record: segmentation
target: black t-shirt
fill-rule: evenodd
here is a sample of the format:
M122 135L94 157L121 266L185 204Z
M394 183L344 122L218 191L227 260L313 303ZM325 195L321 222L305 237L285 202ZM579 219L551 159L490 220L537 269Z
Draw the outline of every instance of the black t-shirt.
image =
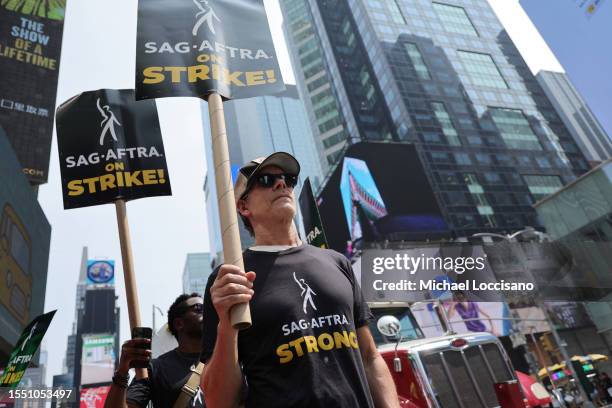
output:
M199 357L199 353L180 353L175 349L166 353L151 361L148 368L148 374L149 378L145 379L135 380L128 386L126 401L130 404L136 405L145 408L150 400L155 408L172 408L179 395L181 388L185 384L192 373L190 369L192 365L197 365ZM189 403L188 407L205 407L204 398L203 393L199 390Z
M372 401L357 341L356 329L365 325L372 316L355 279L349 261L337 252L304 245L277 252L244 251L245 270L257 273L253 288L255 293L250 303L253 326L239 333L238 344L239 357L248 387L245 407L303 407L307 408L324 407L373 407ZM210 297L210 288L216 277L216 270L209 279L205 293L202 360L207 361L212 354L216 339L218 318Z

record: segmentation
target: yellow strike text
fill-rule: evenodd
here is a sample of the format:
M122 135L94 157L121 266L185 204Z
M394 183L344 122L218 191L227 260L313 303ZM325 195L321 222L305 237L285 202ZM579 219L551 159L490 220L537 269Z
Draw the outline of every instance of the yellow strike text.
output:
M274 70L248 71L237 71L231 72L226 68L222 67L216 64L205 65L201 64L192 66L180 66L148 67L143 70L144 79L143 84L157 84L168 80L173 83L178 83L185 82L194 83L203 80L218 80L222 81L226 84L240 87L262 85L270 83L275 83L277 80Z
M120 187L128 187L158 184L163 184L166 182L163 169L152 169L143 171L125 172L120 171L92 178L72 180L67 184L69 196L78 196L87 193L95 193L99 191L103 191Z

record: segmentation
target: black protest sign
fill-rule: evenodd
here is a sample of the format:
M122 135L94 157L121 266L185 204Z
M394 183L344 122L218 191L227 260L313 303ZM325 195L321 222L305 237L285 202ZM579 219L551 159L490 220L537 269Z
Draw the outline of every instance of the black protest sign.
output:
M133 90L100 90L82 93L63 103L57 110L57 128L58 146L64 203L65 209L82 207L110 203L119 199L127 200L155 196L171 195L171 190L156 105L154 101L135 102Z
M323 228L322 223L309 178L306 179L299 197L299 201L306 237L308 244L322 248L328 248L327 240Z
M55 0L43 2L38 0L15 1L1 0L0 8L0 125L5 131L26 176L33 185L47 182L52 137L56 95L59 70L63 28L66 0Z
M205 98L212 93L217 93L227 99L247 98L283 91L284 87L262 0L175 0L171 2L164 0L139 0L136 69L136 98L142 99L178 96L192 96Z
M0 387L7 387L14 388L19 384L40 344L47 330L56 311L55 310L42 315L36 318L24 329L11 354L3 374L0 378Z

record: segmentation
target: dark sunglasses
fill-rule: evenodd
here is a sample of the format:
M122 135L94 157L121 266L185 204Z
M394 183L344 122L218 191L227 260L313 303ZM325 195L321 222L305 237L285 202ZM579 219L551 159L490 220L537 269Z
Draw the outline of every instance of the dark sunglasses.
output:
M191 309L192 310L196 313L198 314L202 314L203 312L203 303L195 303L195 304L188 306L183 307L181 315L182 314L186 313L187 311Z
M277 180L283 180L288 187L292 188L296 186L298 177L297 175L289 174L285 173L277 174L267 174L259 174L253 178L253 183L266 188L270 188L274 186Z

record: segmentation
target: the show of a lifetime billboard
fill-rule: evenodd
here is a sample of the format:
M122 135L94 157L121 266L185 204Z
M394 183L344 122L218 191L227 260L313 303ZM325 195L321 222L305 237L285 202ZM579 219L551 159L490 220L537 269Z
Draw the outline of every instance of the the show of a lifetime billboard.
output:
M23 170L32 184L40 184L47 182L61 49L66 0L50 0L43 2L34 0L10 1L3 0L0 6L0 125L6 132Z

